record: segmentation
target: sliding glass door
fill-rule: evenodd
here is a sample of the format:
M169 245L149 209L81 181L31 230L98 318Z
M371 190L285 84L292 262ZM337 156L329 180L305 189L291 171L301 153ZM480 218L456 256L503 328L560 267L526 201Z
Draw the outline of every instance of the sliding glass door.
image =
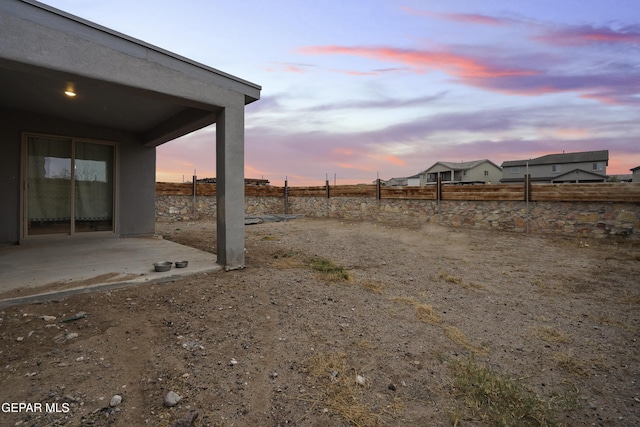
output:
M28 236L50 234L70 234L114 230L114 170L115 148L113 144L109 144L46 136L27 135L25 140L27 158L25 172L26 179L25 216L25 234Z
M75 156L74 161L75 165L74 172L74 226L75 232L105 231L113 231L113 171L114 149L113 145L98 144L83 142L75 142L74 147Z

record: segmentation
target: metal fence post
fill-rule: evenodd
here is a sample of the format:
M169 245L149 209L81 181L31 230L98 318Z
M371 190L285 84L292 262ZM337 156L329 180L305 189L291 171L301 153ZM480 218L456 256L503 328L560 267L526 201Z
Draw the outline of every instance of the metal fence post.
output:
M289 193L288 181L289 180L285 179L284 186L284 212L285 214L289 214L289 205L288 201Z
M193 195L193 214L195 218L197 215L196 203L197 185L197 177L194 173L193 178L193 187L192 191Z
M525 231L527 235L529 232L529 212L530 190L531 190L530 183L531 178L530 174L526 174L524 182L525 186L525 190L526 212L526 229Z
M440 203L442 196L442 178L439 172L437 175L436 187L437 185L436 193L437 203L437 207L438 221L441 222L441 218Z

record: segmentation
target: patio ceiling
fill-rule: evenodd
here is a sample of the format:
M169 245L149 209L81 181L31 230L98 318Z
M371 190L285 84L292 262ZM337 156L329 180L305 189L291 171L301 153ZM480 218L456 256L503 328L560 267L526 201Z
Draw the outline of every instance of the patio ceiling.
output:
M0 69L0 108L37 113L53 117L121 130L138 134L143 145L156 146L213 123L221 109L238 99L245 105L258 99L261 87L238 78L32 0L19 0L0 4ZM77 95L71 98L63 92L71 88Z
M0 108L4 108L42 114L58 118L137 133L145 143L155 140L161 140L173 131L179 129L179 133L184 134L215 122L216 108L161 94L88 78L26 65L0 59ZM76 94L75 98L64 95L67 89L72 89Z

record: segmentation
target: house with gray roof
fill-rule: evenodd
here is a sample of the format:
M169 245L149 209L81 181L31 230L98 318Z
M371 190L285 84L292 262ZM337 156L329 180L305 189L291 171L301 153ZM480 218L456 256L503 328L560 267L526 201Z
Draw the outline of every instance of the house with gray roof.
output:
M531 183L571 183L594 182L605 182L608 177L606 171L608 164L609 154L608 150L551 154L526 160L520 160L506 161L502 163L502 174L501 183L510 183L523 182L526 174L531 174Z
M427 185L436 183L439 175L443 183L465 184L473 184L498 183L502 176L502 169L494 163L487 159L482 159L465 162L447 162L439 161L426 170L420 173L421 179L421 185Z
M408 185L408 178L406 177L394 177L387 180L380 181L383 186L403 187Z
M637 167L630 169L632 173L632 177L631 182L640 182L640 166L637 166Z

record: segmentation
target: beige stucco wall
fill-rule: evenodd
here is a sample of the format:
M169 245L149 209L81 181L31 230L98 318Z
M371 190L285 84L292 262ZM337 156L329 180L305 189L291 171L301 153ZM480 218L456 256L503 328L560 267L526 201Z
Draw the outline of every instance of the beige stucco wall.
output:
M502 170L487 162L486 162L468 171L467 175L463 177L463 181L479 181L490 182L497 185L502 177ZM488 176L484 176L484 171L488 171Z

